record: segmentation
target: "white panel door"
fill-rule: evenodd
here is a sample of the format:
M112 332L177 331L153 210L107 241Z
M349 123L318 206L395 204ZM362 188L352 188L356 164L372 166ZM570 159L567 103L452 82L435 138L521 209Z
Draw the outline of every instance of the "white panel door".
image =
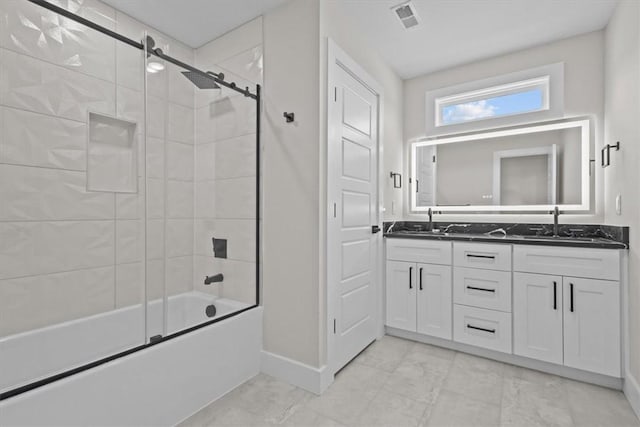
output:
M545 275L522 273L514 273L513 290L514 353L518 355L548 362L563 364L563 330L562 277Z
M328 180L328 197L331 204L328 237L329 286L332 286L333 306L331 310L334 316L333 367L337 371L371 343L377 336L378 300L376 278L376 259L379 234L372 233L372 225L378 225L377 202L378 107L378 96L341 66L336 66L334 78L334 95L329 117Z
M565 277L563 281L564 301L564 364L571 367L617 377L621 377L620 328L620 302L619 283L611 281Z
M423 264L417 264L417 332L428 335L445 339L452 339L452 267L450 266Z
M396 261L387 261L386 268L386 325L391 327L416 332L416 264L412 263Z

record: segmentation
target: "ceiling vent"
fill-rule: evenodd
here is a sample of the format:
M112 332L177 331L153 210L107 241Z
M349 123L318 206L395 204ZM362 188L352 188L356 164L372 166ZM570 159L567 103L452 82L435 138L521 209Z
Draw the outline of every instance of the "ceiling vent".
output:
M398 18L405 29L409 29L418 25L419 21L416 11L415 6L410 2L405 2L392 8L395 14Z

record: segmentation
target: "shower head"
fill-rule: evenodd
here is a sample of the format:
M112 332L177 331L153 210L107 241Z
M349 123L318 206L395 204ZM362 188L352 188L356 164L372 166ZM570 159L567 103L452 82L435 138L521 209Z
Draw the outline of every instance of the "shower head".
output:
M200 89L219 89L220 87L215 81L213 77L209 78L202 75L202 74L191 71L183 71L182 74L188 79L196 86Z

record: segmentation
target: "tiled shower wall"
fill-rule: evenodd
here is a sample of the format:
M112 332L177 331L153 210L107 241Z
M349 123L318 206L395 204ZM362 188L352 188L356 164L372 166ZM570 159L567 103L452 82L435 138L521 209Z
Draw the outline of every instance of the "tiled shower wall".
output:
M0 0L0 337L125 306L143 300L142 270L143 180L134 194L86 191L86 124L88 111L137 122L140 132L144 113L142 52L22 0ZM192 289L193 272L194 180L194 88L174 67L168 67L164 72L149 76L148 125L148 161L149 175L148 236L149 282L153 284L150 297L160 297L165 278L170 294ZM133 39L141 40L145 26L123 14L94 0L62 0L55 3ZM157 44L171 55L188 63L194 63L194 50L149 29ZM144 158L140 155L139 175L143 176ZM167 263L164 267L165 236Z
M256 107L255 101L231 90L223 89L210 91L197 91L196 98L195 245L195 289L251 304L255 303L256 289ZM245 24L196 50L196 65L199 69L225 73L225 80L236 82L240 88L248 87L255 93L255 84L263 84L263 42L262 17ZM222 259L213 257L211 237L228 239L228 259ZM203 286L202 277L219 272L224 274L223 285Z

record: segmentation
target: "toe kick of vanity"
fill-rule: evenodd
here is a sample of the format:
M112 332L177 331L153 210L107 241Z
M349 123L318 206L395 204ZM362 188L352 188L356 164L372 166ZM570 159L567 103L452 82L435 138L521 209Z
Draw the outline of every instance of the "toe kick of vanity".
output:
M621 291L623 249L610 249L466 242L389 238L386 243L385 323L389 332L463 350L490 350L482 355L517 364L562 374L564 368L573 377L582 372L621 379Z

